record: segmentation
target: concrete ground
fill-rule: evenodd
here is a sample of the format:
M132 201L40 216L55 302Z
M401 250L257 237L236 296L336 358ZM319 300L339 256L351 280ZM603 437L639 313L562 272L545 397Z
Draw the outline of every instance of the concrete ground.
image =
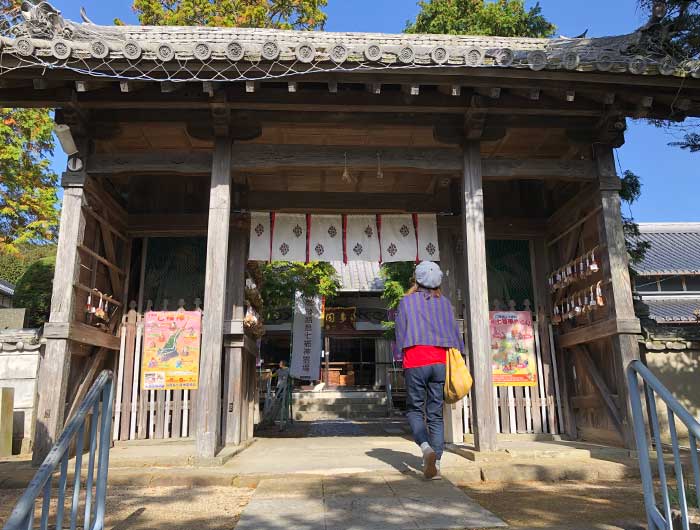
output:
M495 522L479 505L515 528L555 528L604 530L614 525L630 529L644 519L637 468L623 453L592 445L533 441L503 442L503 453L469 460L469 448L461 447L443 456L443 482L425 482L419 479L420 458L403 422L352 422L342 421L296 424L280 436L276 429L259 432L256 441L243 452L228 449L215 467L204 467L195 458L192 440L119 444L111 451L107 529L214 529L321 528L328 530L339 528L482 528ZM0 460L0 525L34 473L26 459Z

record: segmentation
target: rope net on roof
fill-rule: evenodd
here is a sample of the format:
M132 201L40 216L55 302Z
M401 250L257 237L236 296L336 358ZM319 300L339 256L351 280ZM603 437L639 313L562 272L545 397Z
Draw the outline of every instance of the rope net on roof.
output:
M635 74L655 74L700 77L700 61L688 59L681 60L666 55L652 33L640 31L629 35L594 39L576 38L543 39L423 35L341 34L305 31L284 31L243 28L106 26L95 25L83 14L83 24L67 21L47 1L35 5L24 2L20 15L5 14L0 20L0 75L23 68L63 69L82 75L114 79L182 82L189 81L258 81L318 73L430 68L528 68L532 70L559 69L575 71L628 72Z

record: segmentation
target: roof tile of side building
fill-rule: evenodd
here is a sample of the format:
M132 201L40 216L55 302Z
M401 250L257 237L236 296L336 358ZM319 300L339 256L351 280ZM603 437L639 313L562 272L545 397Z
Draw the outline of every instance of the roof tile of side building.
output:
M700 61L680 61L652 51L661 48L655 44L656 34L653 30L640 30L628 35L594 38L566 38L544 39L471 36L358 33L342 33L241 28L123 26L101 26L93 24L84 16L84 24L67 20L46 1L23 12L23 21L0 36L0 71L37 65L114 78L190 80L240 80L250 78L261 79L324 71L428 67L494 67L538 70L551 69L585 72L592 71L687 77L700 77ZM253 63L255 68L244 67Z
M380 273L381 265L376 262L350 261L346 264L340 261L332 262L338 274L340 281L340 292L349 292L380 293L384 290L384 281L381 277Z
M640 230L641 234L640 240L649 242L651 246L642 261L633 267L639 275L700 274L700 223L640 223Z
M700 310L700 298L681 297L673 299L669 297L660 299L650 297L644 299L643 303L647 305L649 309L649 317L657 322L661 324L668 323L697 323L698 319L694 312Z
M10 283L0 279L0 294L2 294L8 296L13 296L15 291L15 287L14 285Z

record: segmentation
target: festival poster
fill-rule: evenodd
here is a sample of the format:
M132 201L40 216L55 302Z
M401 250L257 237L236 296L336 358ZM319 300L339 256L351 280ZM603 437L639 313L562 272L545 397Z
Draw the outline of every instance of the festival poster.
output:
M198 388L198 378L200 351L201 323L201 311L158 311L145 313L144 321L144 348L142 360L142 390L193 390Z
M490 311L490 319L491 345L493 364L493 381L495 386L536 386L537 382L534 331L531 311Z

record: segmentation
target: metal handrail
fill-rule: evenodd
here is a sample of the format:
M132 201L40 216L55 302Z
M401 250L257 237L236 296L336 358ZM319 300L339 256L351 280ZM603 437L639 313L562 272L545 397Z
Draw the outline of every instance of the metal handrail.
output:
M674 461L674 472L677 484L682 526L683 530L689 530L689 517L681 452L675 419L678 418L688 430L690 458L694 480L697 505L700 510L700 465L697 441L700 437L700 424L674 397L670 392L641 361L635 360L628 365L627 374L634 426L635 437L639 460L648 526L649 530L673 530L673 522L660 428L656 405L656 395L666 404ZM662 503L661 510L656 502L655 492L645 418L643 413L641 392L639 386L639 376L642 380L645 392L649 426L655 449Z
M87 394L74 417L70 420L15 506L2 530L31 530L34 522L35 502L42 495L40 529L49 528L49 513L52 489L51 485L54 472L61 466L57 490L58 496L54 528L64 528L66 487L68 480L68 468L71 444L75 441L75 461L72 498L69 513L71 530L81 527L87 530L104 530L105 505L111 432L113 401L113 373L105 369L97 378ZM79 512L84 434L89 413L92 415L89 437L89 457L86 481L83 524L79 524ZM95 477L95 456L97 452L97 472ZM98 417L99 419L99 450L98 447ZM95 489L93 500L93 484Z

